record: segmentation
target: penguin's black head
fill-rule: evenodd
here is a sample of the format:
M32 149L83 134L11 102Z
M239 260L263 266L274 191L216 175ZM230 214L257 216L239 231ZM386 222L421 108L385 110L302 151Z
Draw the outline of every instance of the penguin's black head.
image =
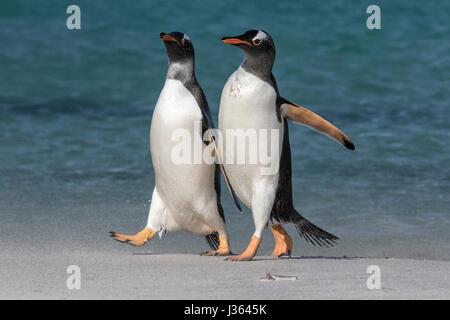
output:
M260 30L250 30L239 36L229 37L225 37L220 40L226 44L230 44L238 47L242 50L247 54L254 56L261 55L275 55L275 46L273 41L271 37L267 32Z
M243 64L257 72L270 72L274 62L276 52L275 51L275 45L273 40L269 34L262 30L250 30L241 35L232 37L224 37L220 40L226 44L234 45L244 51L246 58Z
M194 50L192 42L189 37L189 36L183 33L179 32L172 32L168 34L164 33L159 34L161 39L162 39L165 45L167 54L169 58L169 63L176 62L186 62L194 59Z

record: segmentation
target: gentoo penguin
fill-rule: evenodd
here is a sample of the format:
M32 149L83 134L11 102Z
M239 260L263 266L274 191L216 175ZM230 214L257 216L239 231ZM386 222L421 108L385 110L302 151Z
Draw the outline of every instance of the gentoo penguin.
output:
M161 33L160 37L164 43L168 57L168 70L165 83L153 113L150 134L150 144L151 154L155 175L155 183L146 228L134 235L126 235L110 232L111 237L119 241L128 243L135 246L141 246L154 237L156 232L185 230L201 236L205 236L212 249L207 255L228 255L230 252L223 211L220 200L220 173L219 165L213 162L209 164L203 161L203 153L210 144L215 144L211 131L213 124L206 98L196 78L194 68L194 47L188 35L178 32L173 32L169 34ZM180 142L174 139L173 133L178 131L188 134L190 140L189 150L192 154L188 161L180 163L174 160L173 152ZM196 145L201 147L191 149L191 145ZM197 163L192 159L201 159ZM204 135L209 138L203 140Z
M234 45L244 52L245 58L239 67L228 79L222 91L219 115L219 129L223 136L227 135L219 145L222 153L225 169L237 195L244 204L252 210L255 227L255 231L247 248L242 254L232 257L232 260L252 260L260 244L263 230L268 225L269 219L272 224L271 229L275 239L275 248L273 252L274 256L291 255L292 249L292 240L283 228L282 224L293 223L301 236L311 243L326 246L333 245L338 238L316 226L299 214L293 206L291 173L291 156L287 119L312 128L331 137L349 149L354 151L354 145L346 135L330 123L314 113L280 96L272 70L275 58L275 46L270 34L260 30L250 30L239 36L221 38L222 43ZM234 157L234 144L230 141L227 131L239 130L243 133L260 129L278 133L267 148L272 148L273 144L279 143L276 158L279 164L271 175L264 172L265 165L260 162L239 164ZM236 152L250 152L250 138Z

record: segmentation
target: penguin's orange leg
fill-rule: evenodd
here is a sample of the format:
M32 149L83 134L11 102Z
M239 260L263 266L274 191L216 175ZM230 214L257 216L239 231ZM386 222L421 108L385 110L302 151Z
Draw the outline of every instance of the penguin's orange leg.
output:
M280 224L279 224L271 226L271 230L272 230L275 241L275 248L272 254L273 255L277 257L280 257L284 255L288 255L290 258L292 251L292 240L290 237Z
M155 235L155 234L152 230L148 228L144 228L144 229L134 235L125 235L117 233L110 231L109 233L112 238L118 241L130 244L134 246L142 246L147 242L152 239Z
M208 256L221 256L230 255L231 253L229 246L229 242L227 237L220 237L219 235L219 247L217 250L208 252L203 255Z
M251 240L247 248L241 255L235 256L230 259L233 261L248 261L252 259L255 256L261 242L261 239L254 235L253 235Z

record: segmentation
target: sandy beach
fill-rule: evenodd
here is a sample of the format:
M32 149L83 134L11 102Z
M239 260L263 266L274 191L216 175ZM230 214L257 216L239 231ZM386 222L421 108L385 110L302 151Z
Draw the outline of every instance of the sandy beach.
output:
M292 226L286 226L294 241L293 258L276 259L270 256L273 249L273 237L266 231L257 256L250 262L227 262L224 257L206 257L199 254L210 249L203 238L184 232L166 233L160 240L158 236L142 247L134 247L115 241L109 237L107 231L132 232L142 223L143 218L138 209L122 203L109 210L110 206L95 206L82 211L68 209L60 216L56 208L48 207L49 218L36 218L30 223L17 224L20 211L11 211L11 221L5 219L2 224L0 255L0 299L249 299L253 300L264 299L450 299L450 261L444 259L416 259L406 250L414 244L405 245L402 250L382 243L375 246L368 241L360 242L350 239L342 239L335 248L320 248L308 244L296 234ZM228 218L232 252L237 253L246 248L250 227L250 215L230 214ZM379 266L381 274L381 290L368 290L366 283L369 276L366 269L371 265ZM68 290L66 283L71 274L67 274L67 268L72 265L78 266L81 274L80 289ZM296 280L282 280L260 281L268 272L276 276L296 277ZM430 251L425 242L418 239L415 247ZM120 218L119 211L127 212L128 208L131 216Z
M257 256L254 261L241 263L225 261L223 257L204 257L192 254L150 254L137 250L124 250L120 253L114 252L93 251L74 253L61 252L45 253L41 249L27 252L19 251L2 254L0 286L0 299L256 299L450 299L450 262L418 260L356 258L338 257L294 257L290 259L275 259L269 256ZM81 289L69 290L66 285L67 278L66 267L73 264L79 265L81 273ZM369 275L365 271L369 265L378 265L381 271L381 290L369 290L365 284ZM267 273L298 278L281 280L260 281Z

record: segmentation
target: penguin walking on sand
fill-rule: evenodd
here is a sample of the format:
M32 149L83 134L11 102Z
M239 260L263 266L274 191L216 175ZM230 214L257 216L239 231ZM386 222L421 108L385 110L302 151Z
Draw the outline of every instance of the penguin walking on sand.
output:
M314 113L280 96L272 70L275 58L275 46L270 34L260 30L250 30L239 36L221 38L223 43L235 46L242 50L246 56L240 66L228 79L222 91L219 115L219 129L224 137L228 130L240 130L244 132L251 130L265 130L278 132L278 138L268 144L279 143L277 158L280 164L272 175L264 172L265 165L259 163L253 164L237 164L235 159L230 159L234 154L234 142L229 141L228 136L219 144L225 169L237 195L244 204L252 210L255 230L247 249L240 255L232 257L232 260L251 260L255 255L260 244L263 231L270 221L275 243L273 254L278 257L285 255L290 256L292 251L292 240L281 225L293 223L301 236L310 243L322 246L332 246L339 238L319 228L299 214L293 206L291 155L287 119L312 128L333 138L350 150L355 150L354 145L346 135L330 123ZM249 140L237 152L250 152Z
M210 154L217 150L212 132L213 124L206 98L196 78L194 68L194 47L188 35L178 32L167 34L161 32L160 36L165 46L169 62L165 83L153 113L150 134L150 147L155 176L155 183L146 228L134 235L126 235L110 232L111 237L116 240L140 247L153 238L157 232L184 230L205 237L212 249L207 255L226 255L230 254L228 238L225 226L224 214L220 199L220 165L214 162L210 163L203 161L203 154L206 148L214 145ZM173 151L180 142L173 139L173 133L178 130L188 134L193 145L200 145L201 147L188 150L192 154L190 159L202 159L200 162L190 161L179 163L173 159ZM229 190L234 195L226 177L225 177Z

